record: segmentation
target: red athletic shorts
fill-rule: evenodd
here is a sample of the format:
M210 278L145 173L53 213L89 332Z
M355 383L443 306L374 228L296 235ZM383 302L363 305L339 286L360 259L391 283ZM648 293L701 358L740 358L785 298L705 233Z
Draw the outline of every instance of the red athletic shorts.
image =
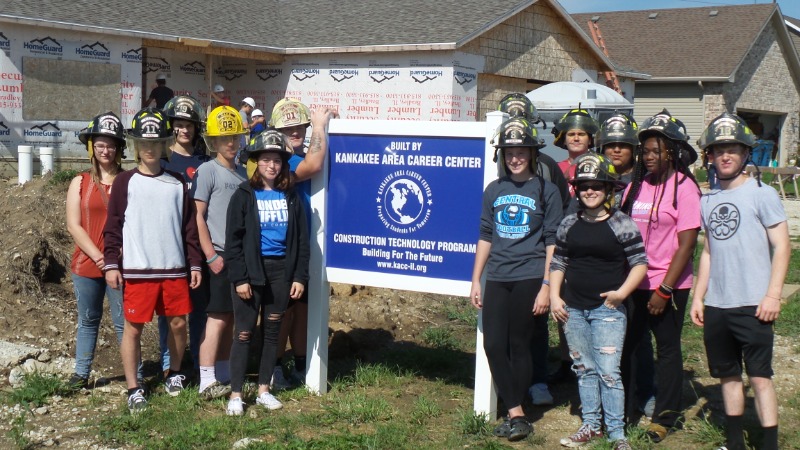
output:
M131 323L146 323L152 321L154 311L161 316L181 316L189 313L192 309L187 278L178 278L174 279L142 280L125 280L123 295L124 318Z

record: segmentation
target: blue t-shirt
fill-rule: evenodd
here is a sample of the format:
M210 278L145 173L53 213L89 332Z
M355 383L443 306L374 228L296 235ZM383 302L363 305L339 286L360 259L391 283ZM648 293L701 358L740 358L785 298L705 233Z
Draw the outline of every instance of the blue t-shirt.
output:
M259 135L259 134L265 130L265 126L263 122L260 122L251 128L250 135L250 139L252 139Z
M259 189L256 189L255 192L258 210L261 233L261 252L262 256L285 256L286 252L286 237L288 221L288 209L285 194L279 191Z

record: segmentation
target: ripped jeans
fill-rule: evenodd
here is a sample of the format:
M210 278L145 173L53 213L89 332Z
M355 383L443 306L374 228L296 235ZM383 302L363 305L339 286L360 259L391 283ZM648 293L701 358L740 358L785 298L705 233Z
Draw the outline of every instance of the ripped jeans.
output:
M257 321L261 319L262 342L258 377L258 385L269 385L276 362L278 339L282 318L288 305L291 282L286 280L285 270L286 264L282 257L278 258L265 257L262 261L267 278L267 286L251 285L253 296L248 300L233 298L234 328L234 337L232 342L230 362L232 392L241 393L245 378L251 341L256 335Z
M582 408L582 422L595 430L601 430L603 413L609 440L613 441L624 438L624 391L621 377L620 364L627 323L625 306L621 305L614 309L601 305L595 309L584 310L567 307L569 317L564 327L573 364L572 368L578 377L579 392Z

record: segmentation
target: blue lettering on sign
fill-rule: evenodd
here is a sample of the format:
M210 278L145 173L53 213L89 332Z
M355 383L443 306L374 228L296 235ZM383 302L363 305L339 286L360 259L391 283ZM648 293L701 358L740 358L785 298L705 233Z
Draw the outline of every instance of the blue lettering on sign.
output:
M407 275L461 281L470 281L477 245L482 199L484 171L483 162L485 141L481 138L341 135L331 134L330 142L331 159L326 231L326 267L390 274Z

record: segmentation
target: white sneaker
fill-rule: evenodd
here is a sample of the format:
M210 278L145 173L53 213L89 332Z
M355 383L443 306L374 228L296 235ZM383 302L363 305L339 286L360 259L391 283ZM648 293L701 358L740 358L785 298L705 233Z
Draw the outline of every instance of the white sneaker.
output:
M548 405L552 405L554 401L553 397L549 391L547 384L543 383L538 383L533 385L529 389L529 394L532 400L533 405L539 406Z
M284 377L283 370L282 366L275 366L270 384L270 389L277 391L288 389L292 387L291 383Z
M244 409L244 403L240 397L236 397L230 399L227 405L226 414L229 416L242 416Z
M269 410L275 410L280 409L284 406L278 399L268 392L264 392L257 397L256 403L263 406Z

